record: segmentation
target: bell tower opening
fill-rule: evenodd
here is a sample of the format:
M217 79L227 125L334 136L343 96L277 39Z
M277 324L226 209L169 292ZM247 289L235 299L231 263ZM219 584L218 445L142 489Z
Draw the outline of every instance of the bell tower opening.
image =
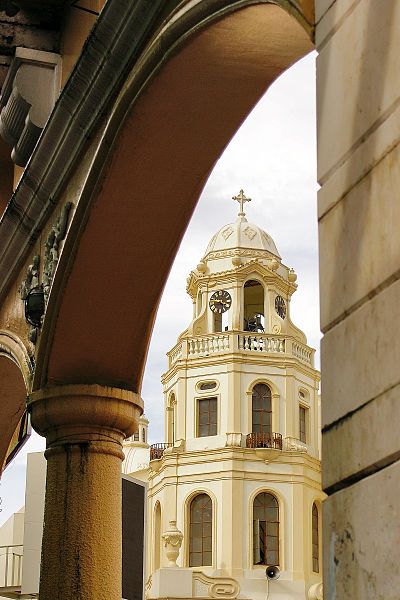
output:
M243 314L244 320L243 327L244 331L264 332L265 327L264 304L264 289L261 283L255 280L247 280L244 286L244 309Z

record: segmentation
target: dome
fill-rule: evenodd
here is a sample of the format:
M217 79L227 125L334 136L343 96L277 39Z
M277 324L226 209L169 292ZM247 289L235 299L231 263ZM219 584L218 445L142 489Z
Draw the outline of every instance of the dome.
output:
M239 216L235 223L228 224L221 228L212 238L207 247L203 260L209 260L215 258L220 258L221 252L239 249L244 249L250 251L255 250L259 256L260 251L270 254L280 259L281 258L274 242L270 235L258 226L248 222L244 216Z

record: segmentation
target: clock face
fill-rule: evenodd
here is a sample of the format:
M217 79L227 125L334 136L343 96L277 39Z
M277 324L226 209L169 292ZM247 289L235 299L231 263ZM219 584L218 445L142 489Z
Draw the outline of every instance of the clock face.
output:
M275 299L275 309L279 316L283 319L285 319L286 313L286 305L284 299L279 294Z
M231 297L228 291L224 290L220 290L213 293L210 299L209 304L211 310L215 313L222 313L226 311L230 308L232 301Z

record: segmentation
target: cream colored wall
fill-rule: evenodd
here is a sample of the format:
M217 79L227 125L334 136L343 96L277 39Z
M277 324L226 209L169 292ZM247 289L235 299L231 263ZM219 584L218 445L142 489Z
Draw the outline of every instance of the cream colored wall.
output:
M176 440L185 438L187 450L203 449L205 440L196 436L197 406L197 398L217 397L218 405L218 435L208 437L207 448L217 448L226 441L221 436L232 432L246 434L251 432L251 390L256 383L265 382L271 386L273 401L273 431L289 437L299 438L299 407L300 403L309 408L308 447L313 456L319 457L318 442L319 438L318 427L318 386L319 376L316 371L304 368L283 368L277 364L266 367L264 361L253 364L249 362L232 365L232 356L227 356L222 363L217 361L202 364L197 361L193 364L193 368L177 369L165 386L165 407L168 406L170 395L174 394L177 402L176 409ZM200 381L216 380L217 386L214 390L200 391L197 387ZM299 397L299 389L306 391L307 399L303 400Z
M213 452L203 452L201 456L190 453L180 454L178 470L172 453L167 452L163 468L152 480L149 493L150 514L154 514L155 502L160 502L162 509L162 531L166 530L169 520L176 517L178 527L184 534L183 543L178 563L182 567L188 566L188 508L191 498L198 493L204 492L209 494L213 500L214 520L213 543L214 550L212 567L202 567L203 571L210 575L231 576L239 580L243 590L247 589L247 579L256 580L250 587L260 595L265 585L265 566L252 566L252 503L256 495L262 491L270 491L279 499L280 508L281 532L280 530L282 580L291 581L302 580L311 584L320 581L321 576L311 572L311 513L313 502L322 500L319 482L319 463L310 458L306 463L290 456L277 462L265 463L261 455L267 458L268 451L258 451L260 455L256 457L253 450L226 449ZM172 485L179 476L177 487ZM166 564L165 557L162 557L162 566Z
M42 452L28 454L27 459L27 474L26 481L25 502L23 552L24 556L23 561L21 593L26 594L39 593L39 585L41 554L41 548L43 528L46 473L46 460Z
M400 398L399 357L400 286L399 281L400 249L400 204L398 196L400 167L400 52L400 3L396 0L316 0L316 42L319 55L317 63L318 151L319 202L321 326L324 333L322 345L323 400L322 404L323 450L323 484L329 495L325 505L325 573L324 596L327 600L348 597L352 598L398 600L400 587L399 554L400 523L398 410Z

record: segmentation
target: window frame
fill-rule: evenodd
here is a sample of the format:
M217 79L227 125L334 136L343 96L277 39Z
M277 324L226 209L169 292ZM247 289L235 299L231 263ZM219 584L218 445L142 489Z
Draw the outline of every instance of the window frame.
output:
M299 421L298 430L299 440L308 446L309 442L309 407L301 402L299 404L298 417ZM301 414L304 410L304 439L302 439L301 420Z
M195 438L211 437L215 436L219 434L219 396L215 394L205 397L200 397L195 398ZM200 407L201 403L212 400L215 400L216 411L207 411L210 413L215 412L216 418L215 429L215 433L208 433L205 435L200 435L200 425L206 425L200 423Z
M252 534L251 541L251 550L250 554L251 566L254 569L261 568L265 568L265 566L272 566L272 563L263 562L265 563L255 563L256 540L255 535L255 503L257 499L260 496L264 494L272 497L276 501L277 521L265 521L266 525L266 538L268 538L268 523L272 523L277 524L277 535L269 536L277 540L277 548L269 551L272 552L276 552L277 556L277 560L274 565L282 569L283 556L281 540L282 538L282 516L281 503L277 495L272 490L260 490L253 496L251 507L251 530ZM267 558L263 560L268 560L268 544L266 544L266 548Z
M215 536L214 522L215 518L214 503L212 496L207 492L201 489L200 491L191 496L187 504L187 529L188 533L187 540L187 564L189 568L213 567L214 563L214 534ZM204 527L202 527L202 548L201 552L191 552L192 542L192 525L198 524L200 523L192 523L192 510L193 504L200 496L207 496L210 503L211 513L211 517L210 521L201 521L201 524L207 523L211 523L210 532L210 536L203 536ZM191 565L191 554L202 554L201 565ZM210 546L211 550L203 550L203 540L211 538ZM204 560L203 555L205 551L211 555L211 559L209 564L204 564Z
M269 414L270 430L269 432L272 436L273 430L273 393L271 387L267 383L263 382L258 382L253 385L251 392L251 433L266 433L263 431L258 432L254 430L254 412L261 413L260 421L259 425L261 429L263 427L262 416L263 414L268 413ZM259 386L264 386L269 389L269 393L270 411L262 409L255 411L254 406L254 390Z

